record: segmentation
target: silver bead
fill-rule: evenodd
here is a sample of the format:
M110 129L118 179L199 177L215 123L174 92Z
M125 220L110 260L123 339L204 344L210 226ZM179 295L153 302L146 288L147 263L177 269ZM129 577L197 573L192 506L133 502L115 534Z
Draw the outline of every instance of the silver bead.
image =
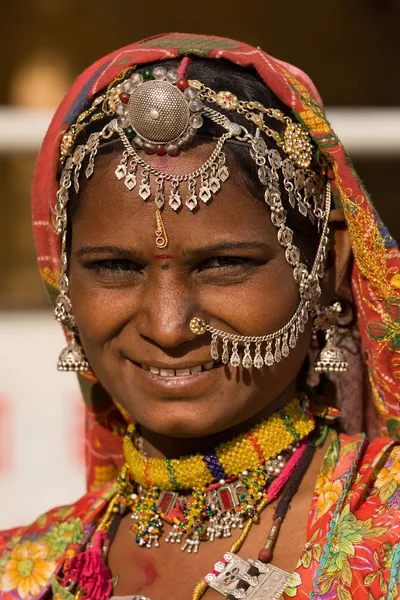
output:
M189 109L193 112L197 112L201 111L203 107L203 103L198 98L191 100L189 103Z
M166 149L167 153L171 156L175 156L179 154L179 148L177 144L168 144L166 147Z
M196 129L193 127L188 127L187 132L188 139L192 137L197 133L197 129Z
M165 80L167 75L167 71L164 67L158 66L160 67L156 67L153 71L153 77L157 80Z
M115 111L117 115L121 116L125 115L127 111L126 106L122 103L118 103L117 105L116 103Z
M112 119L114 120L111 120L108 126L108 128L112 131L113 131L118 127L118 123L117 119Z
M129 125L129 119L125 116L120 116L117 121L118 126L123 129L127 128Z
M190 101L195 99L197 97L198 93L196 89L192 87L188 86L184 91L184 95L186 99Z
M226 481L223 479L222 478L219 482L220 485L225 485Z
M230 131L233 135L238 136L242 133L242 129L240 125L236 123L231 123L230 127Z
M131 80L132 84L136 87L142 83L143 83L143 76L139 73L134 73L136 74L132 75Z
M175 84L179 79L180 78L178 72L175 70L169 70L167 73L166 77L169 82Z
M194 115L190 118L189 123L193 128L197 129L201 127L203 123L203 120L201 116L199 115Z
M129 94L133 92L134 86L131 81L132 80L125 80L123 84L123 91Z
M145 144L144 142L143 148L147 155L148 154L154 154L155 152L155 147L153 144L146 142Z

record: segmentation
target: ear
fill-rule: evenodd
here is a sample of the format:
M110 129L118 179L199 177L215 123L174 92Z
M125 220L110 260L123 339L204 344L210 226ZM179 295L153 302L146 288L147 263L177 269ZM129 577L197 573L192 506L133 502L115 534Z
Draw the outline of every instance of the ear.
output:
M333 209L330 214L329 225L333 234L334 242L335 268L335 291L337 292L340 288L347 274L352 252L350 237L343 211L339 209Z

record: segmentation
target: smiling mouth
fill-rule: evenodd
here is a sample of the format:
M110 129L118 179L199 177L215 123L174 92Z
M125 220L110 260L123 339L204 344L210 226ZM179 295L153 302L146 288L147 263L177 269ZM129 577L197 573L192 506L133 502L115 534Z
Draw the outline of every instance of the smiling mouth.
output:
M135 361L136 366L155 375L163 377L186 377L190 375L196 375L203 372L212 370L222 365L222 362L218 361L211 361L202 365L198 365L188 368L177 369L165 368L161 368L154 366L149 366L144 364L136 363Z

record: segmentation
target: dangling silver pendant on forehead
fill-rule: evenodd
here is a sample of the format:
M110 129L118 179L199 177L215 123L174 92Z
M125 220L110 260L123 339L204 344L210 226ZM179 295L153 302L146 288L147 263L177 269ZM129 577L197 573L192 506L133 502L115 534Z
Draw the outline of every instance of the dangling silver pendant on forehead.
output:
M241 128L219 113L217 122L225 129L208 160L193 172L180 175L172 175L152 167L138 152L142 150L147 154L152 154L176 156L185 145L191 142L203 122L203 114L215 121L215 111L204 106L198 95L198 91L193 87L174 70L167 71L164 67L156 67L152 72L146 71L146 77L136 72L129 80L123 83L120 101L115 107L115 112L119 116L110 123L110 129L119 135L125 147L121 160L115 171L116 177L124 182L127 189L131 191L138 186L138 194L145 202L152 197L158 210L162 210L167 203L175 212L185 206L192 211L198 208L201 202L207 204L221 188L222 183L228 179L229 172L222 149L227 138L241 134ZM166 184L168 184L168 195L166 195Z

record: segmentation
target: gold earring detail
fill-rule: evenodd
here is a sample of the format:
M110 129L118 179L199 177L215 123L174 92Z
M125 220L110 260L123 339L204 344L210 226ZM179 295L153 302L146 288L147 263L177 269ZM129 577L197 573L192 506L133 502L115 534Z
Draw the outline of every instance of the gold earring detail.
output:
M206 324L204 320L198 317L193 317L195 318L192 318L189 325L191 332L195 334L196 335L203 335L206 331Z
M156 227L155 234L156 238L155 240L156 246L160 249L165 249L168 245L168 238L165 227L160 210L156 210Z
M340 303L336 303L320 310L315 317L314 326L314 331L321 330L325 332L325 345L318 355L314 368L316 372L323 373L344 372L348 370L348 363L341 349L333 343L337 332L337 325L338 317L342 309Z
M91 370L83 349L77 340L74 334L72 334L71 339L67 347L62 350L59 357L57 365L57 370L65 372L86 372Z

